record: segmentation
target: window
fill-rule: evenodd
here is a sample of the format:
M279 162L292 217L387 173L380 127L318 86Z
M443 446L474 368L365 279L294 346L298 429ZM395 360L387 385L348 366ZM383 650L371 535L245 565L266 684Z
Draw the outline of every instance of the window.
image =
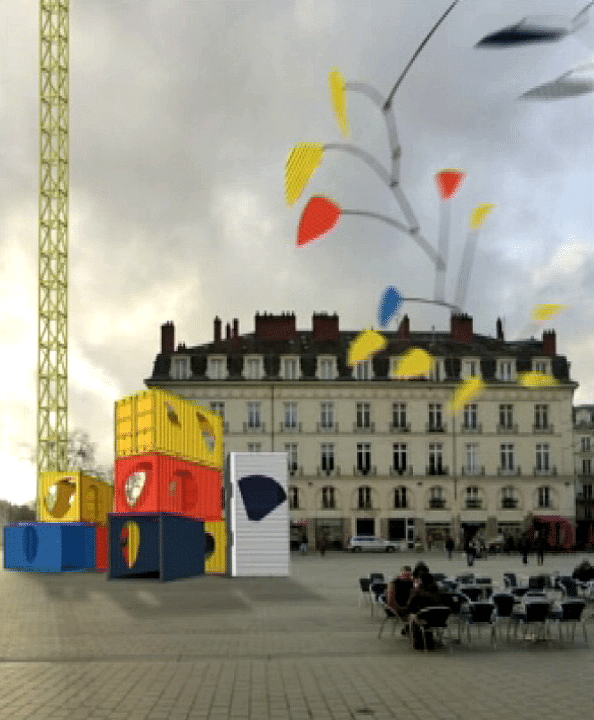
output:
M334 445L329 443L322 443L321 446L321 466L323 471L327 471L331 472L334 468Z
M591 459L583 459L582 462L582 475L584 475L588 476L592 474L591 469Z
M509 429L513 429L513 405L509 404L499 405L499 424L501 428Z
M402 429L406 427L407 423L406 403L393 403L393 418L392 422L394 427Z
M395 488L394 494L394 508L399 509L408 508L408 492L406 487L402 486Z
M370 428L370 403L357 403L356 408L356 424L357 428Z
M173 357L171 367L171 375L172 379L179 380L183 380L188 379L190 375L189 368L189 357Z
M507 486L502 489L502 509L515 509L518 504L518 500L516 491L513 486Z
M324 428L330 428L334 427L334 403L321 403L321 426Z
M513 471L514 467L514 448L513 444L503 444L500 446L501 460L501 469L504 471Z
M224 422L225 419L225 402L211 402L210 405L211 413L221 416Z
M367 380L371 379L371 360L366 360L356 365L355 374L357 380Z
M253 358L249 359L246 359L246 378L250 380L257 380L261 378L261 372L260 368L261 364L259 358Z
M358 443L357 446L357 470L363 473L369 472L370 468L370 443Z
M549 406L545 404L536 404L535 407L535 428L540 429L546 429L548 426L548 412Z
M538 473L538 471L545 472L549 470L549 444L536 444L536 469Z
M593 487L594 487L592 483L585 483L587 484L583 484L583 498L586 500L592 500L594 496L593 495Z
M208 362L209 366L208 373L210 379L219 380L225 378L225 360L221 358L209 358Z
M335 501L335 492L334 487L328 486L322 488L322 509L335 509L336 506Z
M544 361L535 361L534 364L534 371L538 373L541 373L546 374L548 371L548 363Z
M319 372L321 379L330 380L334 378L333 365L333 361L329 359L321 359L319 362Z
M464 416L463 420L465 429L477 429L477 404L472 404L470 405L464 405Z
M510 361L501 361L500 366L500 379L503 381L509 381L513 380L513 363Z
M287 454L288 468L289 473L292 474L296 472L298 467L297 452L297 443L284 444L284 449Z
M284 379L288 380L292 380L297 379L297 359L284 359L283 374Z
M466 376L474 377L477 373L477 362L475 361L467 361L466 364Z
M591 445L591 441L590 437L582 437L581 440L581 452L590 452Z
M442 404L429 404L429 430L441 429L442 425Z
M363 486L358 488L358 509L372 509L372 500L371 487L367 486Z
M445 499L443 489L441 486L435 486L430 488L429 508L434 509L443 509L445 506Z
M547 486L542 486L538 488L538 506L541 508L551 508L551 497L550 488Z
M466 474L471 475L475 475L478 471L478 443L466 443L465 464L465 470Z
M466 489L466 508L471 509L477 509L481 507L481 501L479 495L479 488L476 486L468 486Z
M284 402L284 426L288 428L296 428L298 423L297 422L297 402Z
M439 475L443 474L442 457L442 443L434 443L429 445L429 462L428 475Z
M402 473L406 470L407 466L407 445L400 443L395 443L393 446L393 452L394 470Z
M253 428L257 428L261 427L261 404L258 402L248 402L248 427Z
M299 500L299 488L295 486L291 486L289 489L290 505L290 509L299 509L300 505Z
M248 443L247 446L247 451L250 452L260 452L262 451L262 447L261 443Z

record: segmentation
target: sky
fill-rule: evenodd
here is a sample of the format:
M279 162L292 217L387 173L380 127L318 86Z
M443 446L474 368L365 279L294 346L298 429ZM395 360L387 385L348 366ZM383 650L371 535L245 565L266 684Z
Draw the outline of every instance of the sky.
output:
M313 312L339 313L341 330L376 326L380 293L392 284L406 297L433 298L434 266L408 235L370 217L344 216L336 228L310 246L295 246L301 210L313 194L330 197L344 208L378 213L403 220L393 196L369 167L348 153L329 150L295 206L286 205L283 174L289 153L298 142L351 143L370 152L385 168L390 165L386 128L379 109L360 93L348 93L351 140L343 139L330 100L328 73L337 67L348 81L366 82L386 97L425 35L450 4L448 0L84 0L70 2L69 429L84 428L96 444L99 464L113 463L113 409L116 399L142 391L160 347L160 325L173 320L177 341L190 346L212 341L214 316L227 323L238 317L240 333L253 332L255 312L296 312L298 329L310 329ZM532 14L569 18L583 8L585 0L460 0L415 61L395 96L393 109L402 150L401 184L428 241L436 249L441 202L433 176L444 168L461 168L467 177L450 205L451 217L445 300L453 302L470 211L481 202L497 204L480 232L464 310L473 316L475 332L494 336L497 316L503 317L506 339L542 334L542 326L530 327L530 309L537 303L561 303L567 308L545 326L557 330L557 351L569 357L572 378L580 383L574 403L594 403L593 205L594 93L559 101L527 102L517 96L594 58L594 12L585 28L559 42L505 50L474 50L481 37ZM5 0L0 28L0 369L5 380L0 390L0 498L23 504L36 496L35 466L26 457L36 438L38 184L38 0ZM413 330L449 329L449 310L410 302L404 306Z

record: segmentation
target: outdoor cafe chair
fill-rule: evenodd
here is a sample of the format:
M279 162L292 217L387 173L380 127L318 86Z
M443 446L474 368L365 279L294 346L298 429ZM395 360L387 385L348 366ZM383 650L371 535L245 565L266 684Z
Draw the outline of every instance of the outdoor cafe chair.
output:
M370 586L371 604L371 615L374 616L374 608L378 606L382 606L385 602L385 598L387 589L387 583L383 582L372 582Z
M383 573L379 573L375 572L377 573L370 573L369 575L369 579L372 584L377 581L378 582L384 582L385 578Z
M419 627L422 634L424 652L428 652L427 639L427 634L432 633L434 644L443 643L444 632L447 630L449 640L449 630L448 619L451 613L451 608L444 606L433 606L419 610L414 621L410 620L409 631L411 644L414 644L414 632L413 628L414 622ZM451 641L448 645L451 653Z
M572 598L577 599L580 597L579 592L580 585L576 579L567 576L563 576L559 578L559 585L562 591L564 599Z
M475 602L479 600L483 595L483 587L476 585L458 585L457 591L467 597L469 601Z
M510 624L510 618L514 609L514 605L516 601L516 597L510 593L494 593L490 599L494 604L496 609L495 620L496 629L501 626L503 620L506 620L507 628L507 635L509 638Z
M522 597L528 589L528 584L519 584L518 578L516 574L511 572L503 573L504 584L506 589L517 597Z
M455 581L457 585L470 585L475 583L475 577L474 573L466 573L455 577Z
M378 638L381 638L382 633L384 627L387 622L392 622L392 635L394 636L396 627L398 623L401 619L397 613L389 606L384 602L382 605L385 615L380 625L378 633Z
M468 642L470 643L471 639L471 626L477 627L477 632L480 636L480 627L489 627L490 639L491 643L495 648L496 640L496 630L495 619L496 607L493 602L480 601L469 603L466 609L462 612L461 617L462 622L466 625Z
M584 639L587 645L587 634L585 620L583 616L586 605L585 600L575 599L559 602L559 609L553 609L549 611L548 620L550 624L558 623L559 633L559 640L562 641L562 625L571 626L571 640L574 641L575 633L575 628L578 623L582 625Z
M545 600L534 599L523 603L523 607L513 611L510 619L514 624L514 637L517 637L517 631L520 624L523 628L523 637L526 638L528 628L533 627L534 629L535 639L538 639L538 630L540 630L541 639L545 639L546 624L550 608L551 603Z
M369 578L359 578L360 593L359 598L359 608L362 602L371 603L370 584L371 584Z

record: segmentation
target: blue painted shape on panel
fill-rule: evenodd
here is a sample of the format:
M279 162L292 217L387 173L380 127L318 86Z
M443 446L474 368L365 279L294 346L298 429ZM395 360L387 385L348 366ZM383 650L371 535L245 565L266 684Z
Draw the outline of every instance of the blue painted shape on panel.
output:
M159 513L133 513L117 514L108 514L109 531L109 554L110 558L108 578L128 578L159 574L160 567L159 550ZM140 540L134 565L129 567L127 559L126 539L121 535L125 525L129 520L138 524L140 532Z
M38 551L39 545L39 539L38 534L34 527L30 526L24 528L23 537L23 547L25 558L29 564L33 563Z
M239 488L247 516L250 521L260 521L284 502L287 498L286 492L278 482L269 476L259 475L252 475L241 478L238 482Z

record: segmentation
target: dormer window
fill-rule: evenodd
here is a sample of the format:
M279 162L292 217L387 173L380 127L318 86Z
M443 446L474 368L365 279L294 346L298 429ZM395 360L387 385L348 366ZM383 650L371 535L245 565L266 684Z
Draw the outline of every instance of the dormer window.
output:
M480 366L478 360L473 359L471 360L465 360L463 366L463 374L464 378L474 377L480 374Z
M331 380L335 378L334 362L334 358L318 358L318 377L323 380Z
M533 363L534 372L545 374L549 374L549 365L548 361L544 360L535 360Z
M499 362L499 380L506 382L514 381L515 367L515 362L511 360L503 360Z
M213 380L220 380L225 379L226 369L225 363L225 359L221 358L209 357L208 362L208 377Z
M172 360L170 374L171 378L175 380L185 380L189 378L190 374L190 366L189 357L173 357Z
M355 372L355 376L357 380L370 380L372 376L371 360L366 360L356 365Z
M296 358L285 358L283 361L283 379L288 380L293 380L297 379L298 375L298 362Z
M261 362L260 358L246 358L245 363L245 373L246 379L253 380L257 380L261 379Z

